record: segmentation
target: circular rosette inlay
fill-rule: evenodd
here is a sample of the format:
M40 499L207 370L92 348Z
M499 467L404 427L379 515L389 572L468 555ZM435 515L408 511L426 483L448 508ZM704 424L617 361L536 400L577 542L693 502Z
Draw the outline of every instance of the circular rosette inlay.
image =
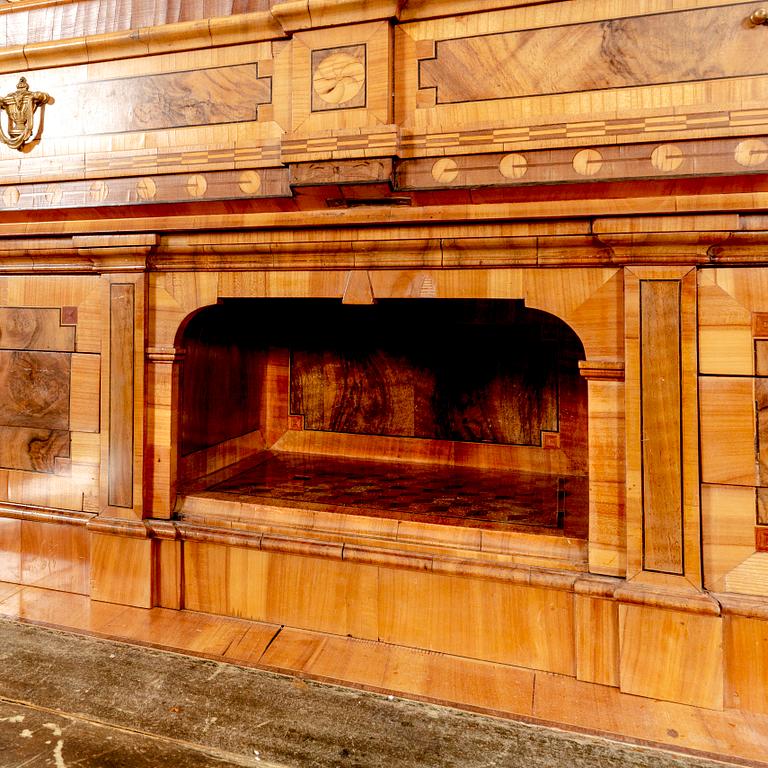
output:
M365 67L363 62L349 54L340 52L329 55L320 61L315 70L313 78L313 88L317 96L328 104L341 105L351 100L360 93L364 85L365 79Z

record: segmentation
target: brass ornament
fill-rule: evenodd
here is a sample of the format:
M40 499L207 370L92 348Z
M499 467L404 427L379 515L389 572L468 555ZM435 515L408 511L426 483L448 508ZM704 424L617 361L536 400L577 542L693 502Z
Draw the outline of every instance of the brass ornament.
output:
M17 90L12 93L0 98L0 108L6 114L7 122L7 134L0 121L0 140L13 149L24 151L25 147L37 142L42 134L43 124L44 105L54 101L49 94L42 92L30 91L25 77L21 77L17 86ZM38 107L43 107L40 112L37 131L33 138L34 126L34 117Z

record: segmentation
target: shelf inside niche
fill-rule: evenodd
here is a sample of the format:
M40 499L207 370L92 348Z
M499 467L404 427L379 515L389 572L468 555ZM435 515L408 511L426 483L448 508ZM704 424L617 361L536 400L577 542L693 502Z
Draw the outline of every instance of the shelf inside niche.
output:
M341 457L326 455L267 450L259 454L248 469L193 495L232 501L255 507L315 510L436 524L586 538L588 518L588 482L585 476L556 474Z

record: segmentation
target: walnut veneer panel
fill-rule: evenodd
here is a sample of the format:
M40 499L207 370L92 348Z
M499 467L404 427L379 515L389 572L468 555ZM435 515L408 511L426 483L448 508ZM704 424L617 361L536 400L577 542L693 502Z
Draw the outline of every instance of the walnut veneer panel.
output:
M420 86L437 88L437 103L447 103L669 83L765 73L766 67L757 54L760 44L755 35L744 34L743 21L748 14L743 7L736 6L632 18L619 18L608 21L555 28L493 34L436 41L434 58L420 62ZM685 53L705 46L709 54L702 59Z
M559 393L585 396L576 369L576 360L582 356L579 340L553 317L523 308L515 302L389 302L367 307L326 307L300 335L291 358L291 413L304 415L304 429L505 444L542 445L542 431L559 432ZM576 383L562 381L570 376Z
M680 318L680 281L640 280L640 328L643 489L644 545L644 569L683 574L682 486L682 444Z
M7 350L70 351L75 350L75 325L62 325L62 310L57 308L7 307L0 307L0 349Z
M7 426L67 430L69 426L69 408L71 357L68 353L6 350L0 350L0 424Z
M62 106L56 114L66 123L55 131L57 136L129 132L188 126L254 121L258 118L258 105L271 101L271 79L259 77L257 63L197 69L185 72L175 72L97 81L57 89L57 101L61 98ZM131 109L107 109L104 105L119 103L131 105Z

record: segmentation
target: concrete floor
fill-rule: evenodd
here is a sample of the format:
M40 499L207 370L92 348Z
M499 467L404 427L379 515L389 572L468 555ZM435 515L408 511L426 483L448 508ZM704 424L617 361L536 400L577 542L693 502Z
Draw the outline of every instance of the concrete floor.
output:
M0 768L142 768L222 766L279 766L365 768L459 767L466 768L712 768L725 764L661 751L369 693L106 640L87 637L0 619Z

